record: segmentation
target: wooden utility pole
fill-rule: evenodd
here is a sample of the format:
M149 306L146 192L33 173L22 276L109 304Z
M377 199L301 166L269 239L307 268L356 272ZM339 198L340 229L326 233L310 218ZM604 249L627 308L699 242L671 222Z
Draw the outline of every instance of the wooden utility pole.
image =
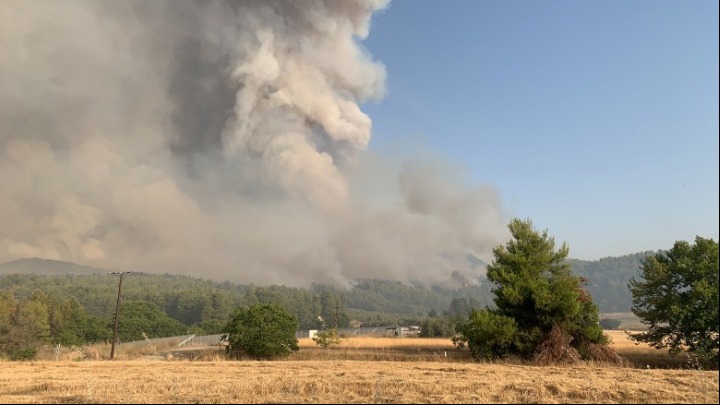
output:
M335 300L335 320L335 328L337 331L338 327L338 314L340 306L340 300L336 295Z
M111 349L110 359L114 359L116 345L118 337L118 329L119 311L121 300L121 293L123 277L124 276L132 273L130 272L113 272L109 274L119 277L118 291L115 314L114 327L113 339Z

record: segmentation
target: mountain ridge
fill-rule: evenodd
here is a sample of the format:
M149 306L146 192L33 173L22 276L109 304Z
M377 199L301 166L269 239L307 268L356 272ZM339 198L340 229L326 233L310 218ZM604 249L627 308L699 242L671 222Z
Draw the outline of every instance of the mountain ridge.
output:
M90 274L107 273L111 271L90 266L78 264L73 262L39 258L36 257L32 258L23 258L0 264L0 274L28 274L26 273L35 274L51 275L55 274L59 275L70 274Z
M642 260L649 255L657 253L657 251L646 251L617 257L606 257L591 261L586 261L578 259L567 259L567 263L572 266L573 273L587 280L585 288L591 295L594 301L602 312L628 312L632 306L632 296L627 285L632 277L639 277ZM32 274L57 276L74 275L109 274L109 270L64 261L34 258L26 258L0 264L0 276L15 274ZM492 302L492 285L484 278L477 280L482 287L484 297L475 297L487 303ZM182 275L189 280L202 280L227 285L231 284L241 289L253 285L245 283L233 282L225 280L207 280L199 276ZM389 280L377 280L386 283L397 282L401 284L411 285L415 288L421 286ZM460 283L460 289L467 288L473 284ZM422 288L432 290L433 286L426 286ZM402 306L403 302L397 302L396 305ZM467 281L459 278L455 281ZM379 283L376 288L382 288ZM479 261L475 264L480 265ZM352 288L356 289L357 285Z

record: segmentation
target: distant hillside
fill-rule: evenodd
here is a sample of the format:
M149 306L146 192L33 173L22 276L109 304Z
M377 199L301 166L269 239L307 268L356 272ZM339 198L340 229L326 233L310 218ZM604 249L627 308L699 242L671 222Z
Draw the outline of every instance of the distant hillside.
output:
M346 310L357 310L370 315L376 314L417 315L433 310L442 313L448 306L453 298L470 298L484 305L492 305L494 297L491 290L494 286L485 279L478 285L461 283L462 288L453 288L409 286L396 281L368 280L356 280L352 289L342 292ZM588 280L586 287L601 312L630 312L632 305L632 297L628 287L629 279L640 275L641 262L646 256L657 252L649 251L617 257L608 257L593 261L567 259L574 273ZM295 305L286 297L305 294L316 295L319 291L315 289L300 289L278 286L261 288L256 286L195 279L191 277L148 275L141 277L144 281L138 284L138 292L133 291L133 281L128 280L126 289L129 298L149 300L165 309L175 305L190 307L187 297L180 304L167 302L173 300L168 296L194 289L203 291L195 300L204 302L206 296L221 295L229 302L238 303L238 295L243 298L248 290L271 291L273 296L285 298L288 304ZM0 275L21 274L28 275L35 274L52 276L107 274L107 270L67 262L34 258L17 260L0 265ZM104 277L81 287L85 280L69 278L67 287L72 291L61 291L54 282L47 285L33 285L46 291L51 290L67 295L86 296L96 290L96 281L104 291L102 300L83 299L84 303L99 312L103 308L112 308L115 284ZM0 289L9 287L9 282L25 284L24 279L0 280ZM470 255L468 259L476 268L485 267L486 263ZM187 323L201 319L176 315L177 318ZM149 282L156 279L158 284L149 289ZM308 319L315 319L308 313ZM157 293L157 297L149 297Z
M593 261L588 261L573 259L568 260L575 274L588 280L586 288L599 308L601 312L630 312L632 305L632 295L629 290L628 283L632 277L639 277L642 260L649 255L655 255L656 251L648 251L616 257L608 257Z
M0 274L32 274L55 275L76 274L80 275L87 274L107 273L108 271L96 268L63 261L34 258L25 258L1 264L0 266Z

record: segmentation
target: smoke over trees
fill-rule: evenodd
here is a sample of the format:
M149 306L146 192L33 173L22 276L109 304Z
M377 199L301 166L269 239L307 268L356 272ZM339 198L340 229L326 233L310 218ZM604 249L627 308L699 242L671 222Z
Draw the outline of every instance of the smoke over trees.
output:
M373 123L360 107L385 96L386 67L359 44L369 33L373 13L387 6L387 0L329 1L126 1L122 2L6 0L0 3L0 179L0 263L28 256L64 260L112 269L174 273L245 282L309 285L314 282L346 286L351 278L381 278L430 284L451 282L453 272L473 281L482 271L467 263L467 253L483 258L507 235L498 195L492 188L467 185L449 171L425 161L397 162L367 150Z

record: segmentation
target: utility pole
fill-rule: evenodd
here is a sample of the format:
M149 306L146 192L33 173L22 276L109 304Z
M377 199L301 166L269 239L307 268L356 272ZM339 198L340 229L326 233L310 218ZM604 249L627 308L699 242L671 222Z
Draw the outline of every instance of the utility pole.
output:
M338 313L340 306L340 301L339 297L336 296L335 299L335 320L335 328L337 331L338 327Z
M113 339L111 349L110 360L114 359L115 349L118 337L118 329L119 311L121 299L121 292L122 286L123 276L131 274L133 272L113 272L109 274L119 277L118 291L115 314L114 327Z

